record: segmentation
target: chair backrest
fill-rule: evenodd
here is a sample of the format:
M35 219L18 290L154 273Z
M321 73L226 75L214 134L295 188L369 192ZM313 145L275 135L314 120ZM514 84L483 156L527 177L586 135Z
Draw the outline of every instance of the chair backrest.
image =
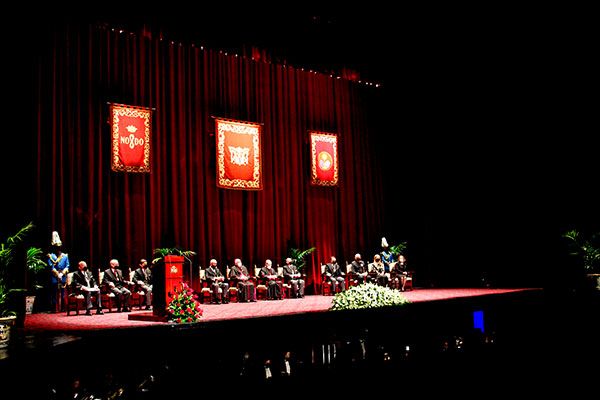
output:
M206 271L200 267L199 272L200 280L203 281L206 279Z
M99 284L101 285L103 284L104 276L104 271L100 271L99 274Z
M346 273L348 274L352 272L352 267L350 263L346 262Z
M259 277L260 268L255 265L254 266L254 276Z
M129 274L129 281L133 281L134 280L133 277L134 279L135 270L131 270Z
M70 272L67 274L66 283L67 287L70 287L72 283L73 277L74 272Z
M368 263L368 272L370 273L372 272L374 268L374 264L372 263Z
M283 267L277 267L277 273L279 276L283 276Z
M321 264L321 274L324 275L326 270L326 264Z

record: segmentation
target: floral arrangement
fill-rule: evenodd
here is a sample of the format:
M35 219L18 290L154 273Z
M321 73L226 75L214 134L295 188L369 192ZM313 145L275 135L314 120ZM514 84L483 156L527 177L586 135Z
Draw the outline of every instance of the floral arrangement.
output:
M330 310L342 310L357 309L372 308L388 306L399 306L410 302L398 291L370 283L355 286L345 291L335 295Z
M203 311L197 299L198 297L186 283L182 283L180 289L176 291L172 299L167 307L167 312L169 316L169 321L179 323L194 322L198 322L201 318L203 314Z

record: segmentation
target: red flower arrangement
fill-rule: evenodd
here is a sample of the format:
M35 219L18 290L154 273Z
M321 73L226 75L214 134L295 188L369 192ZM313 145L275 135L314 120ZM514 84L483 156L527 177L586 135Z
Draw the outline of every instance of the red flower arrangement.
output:
M172 299L167 307L167 312L169 316L169 321L172 322L181 323L198 322L201 318L203 314L203 311L198 301L198 297L188 285L185 282L181 284L181 288L176 291Z

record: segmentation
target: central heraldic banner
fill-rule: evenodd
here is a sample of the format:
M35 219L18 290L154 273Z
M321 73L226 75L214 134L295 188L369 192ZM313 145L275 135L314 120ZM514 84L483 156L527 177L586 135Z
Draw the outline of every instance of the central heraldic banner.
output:
M262 190L262 183L261 132L262 128L261 124L255 123L216 118L217 158L217 186L222 188L246 190Z

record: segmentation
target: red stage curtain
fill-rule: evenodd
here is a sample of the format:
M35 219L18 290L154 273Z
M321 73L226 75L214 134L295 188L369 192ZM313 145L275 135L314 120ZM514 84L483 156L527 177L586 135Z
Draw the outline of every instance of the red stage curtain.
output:
M84 28L68 27L54 33L52 44L40 51L37 111L37 224L49 231L58 230L72 259L85 259L95 268L106 268L111 257L119 258L122 266L134 266L140 257L151 257L152 248L178 246L196 251L195 265L206 265L212 256L223 266L240 256L246 265L262 265L267 257L282 265L287 247L318 247L307 275L314 286L320 281L319 264L335 254L340 262L351 259L356 251L364 253L367 260L379 246L383 216L382 188L377 157L372 153L372 128L367 121L370 96L378 96L374 89L327 75L230 55L185 44L180 44L135 33L121 33L97 25ZM262 123L262 191L219 190L216 179L215 124L211 115ZM153 114L151 174L124 174L111 171L110 111L107 101L156 108ZM310 185L311 163L309 130L336 132L339 138L338 153L341 159L338 187L322 187Z

